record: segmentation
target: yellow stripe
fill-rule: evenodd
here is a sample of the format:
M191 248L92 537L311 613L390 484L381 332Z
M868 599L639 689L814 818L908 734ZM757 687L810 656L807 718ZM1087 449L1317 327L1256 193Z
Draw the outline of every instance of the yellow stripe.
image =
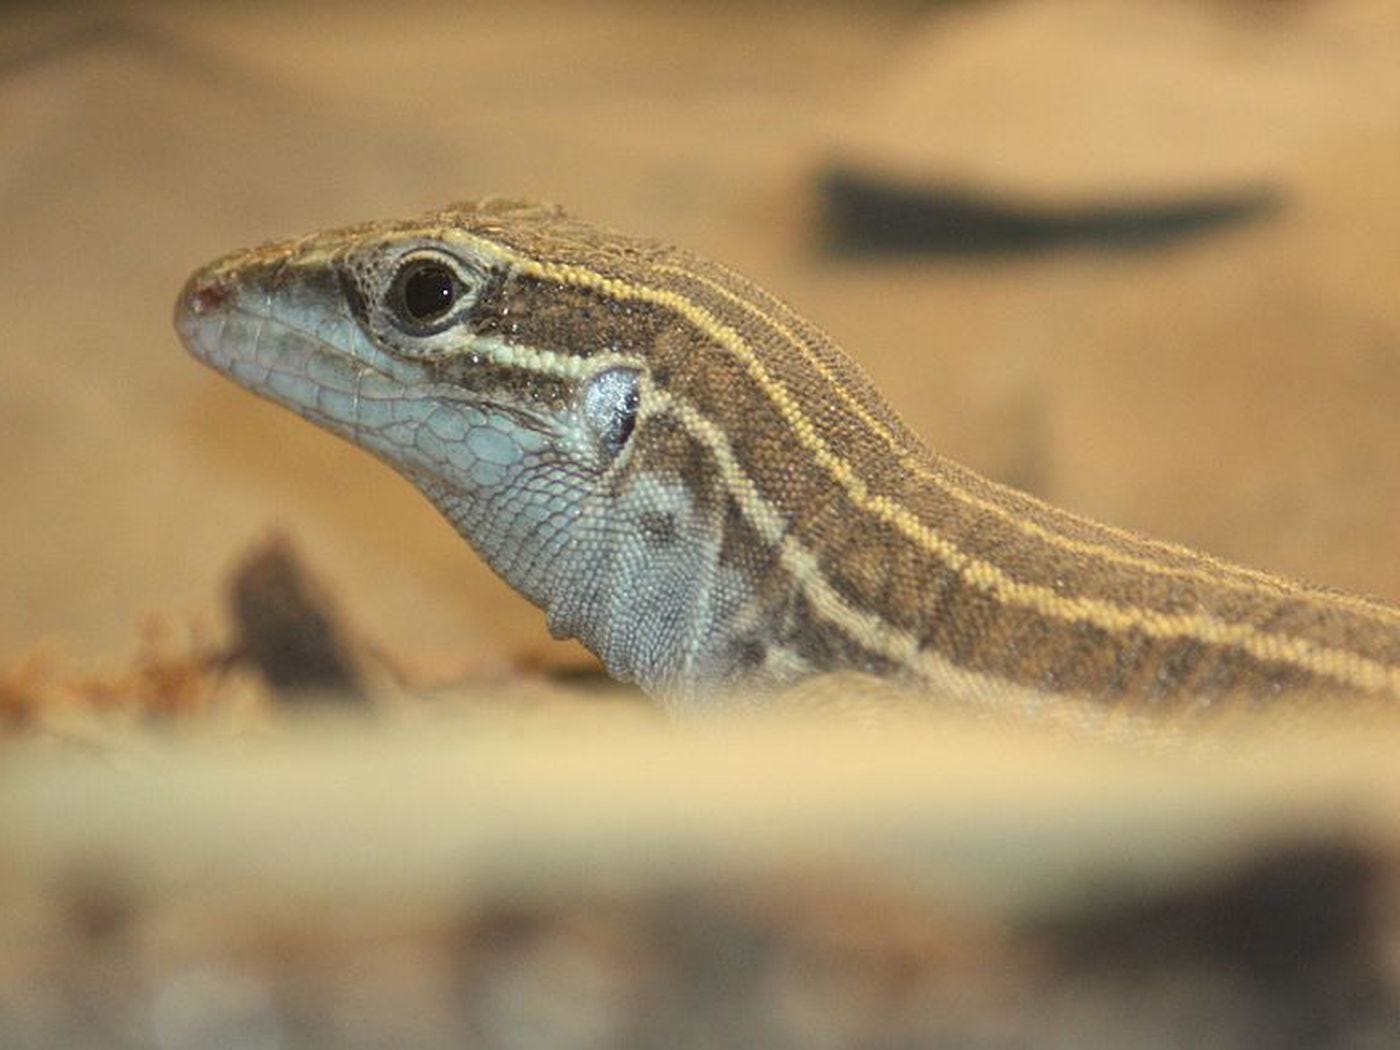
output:
M877 615L854 608L830 586L820 569L816 556L790 534L785 519L762 494L737 459L725 433L687 401L647 383L642 392L642 418L665 414L677 419L691 436L706 448L714 459L724 484L747 521L764 540L779 551L779 562L792 576L817 614L840 628L863 647L917 673L923 657L918 636L894 627ZM643 359L618 353L585 358L509 343L495 337L476 337L461 352L478 353L501 365L523 368L560 379L577 380L616 365L644 368Z
M996 566L964 552L889 498L873 494L845 461L831 451L788 390L772 377L741 335L687 298L667 290L628 283L580 266L541 262L489 241L473 238L482 248L510 262L521 271L544 280L596 290L619 301L647 302L673 310L741 360L813 459L839 482L855 505L891 525L923 549L935 555L970 584L1000 600L1062 622L1083 622L1117 634L1135 629L1153 638L1191 638L1213 645L1235 646L1264 662L1285 663L1363 691L1400 694L1400 670L1348 650L1319 645L1306 639L1264 632L1246 623L1232 623L1204 613L1168 614L1086 597L1063 598L1044 586L1016 581ZM881 619L848 608L849 612L889 630ZM816 572L815 559L801 571Z
M791 535L785 517L765 498L739 462L725 432L684 399L646 383L643 389L641 418L664 414L677 419L692 438L705 447L714 459L724 485L750 526L778 552L779 562L792 577L816 615L838 627L863 648L908 669L914 675L970 699L1006 695L1017 687L1011 682L955 668L936 654L922 649L917 635L892 626L883 618L850 605L826 580L816 556ZM462 352L477 352L502 365L524 368L561 379L576 380L618 364L643 369L645 362L639 357L617 354L583 358L505 342L497 337L475 337Z
M790 534L785 519L758 490L756 484L739 463L723 430L692 406L674 396L653 389L650 399L653 413L666 413L677 419L692 437L701 442L715 459L720 475L745 517L764 540L778 549L780 563L792 575L817 613L842 628L862 646L907 667L914 665L921 646L916 635L894 627L880 616L857 609L846 602L826 580L819 567L817 557Z
M519 344L510 343L498 336L473 336L462 354L476 353L500 366L536 372L567 380L577 381L613 367L629 367L641 370L646 364L640 357L611 352L584 357L575 355L563 355Z
M852 607L827 581L816 556L791 535L785 519L762 494L735 455L724 431L682 398L653 388L644 390L645 415L667 414L677 419L691 437L702 444L714 458L726 488L749 523L766 542L777 549L780 563L802 592L815 614L838 627L865 650L882 656L946 693L950 699L1005 701L1016 697L1029 706L1038 694L1007 679L958 668L935 651L922 648L917 635L894 627L881 616Z
M1020 531L1060 549L1172 577L1190 579L1257 594L1262 593L1311 596L1316 590L1291 580L1225 561L1192 549L1134 534L1105 523L1091 521L1045 503L1030 494L1009 490L1011 494L1048 513L1062 515L1079 524L1098 529L1125 542L1205 563L1209 570L1169 565L1103 544L1078 539L1052 530L998 503L979 496L929 466L920 456L910 454L891 429L865 409L824 361L812 351L809 342L746 297L736 294L707 276L677 265L659 264L654 267L658 272L693 280L760 320L798 352L835 390L842 403L883 440L899 458L903 468L933 483L951 498L1001 519ZM1340 593L1327 595L1328 601L1400 623L1400 609L1359 596Z

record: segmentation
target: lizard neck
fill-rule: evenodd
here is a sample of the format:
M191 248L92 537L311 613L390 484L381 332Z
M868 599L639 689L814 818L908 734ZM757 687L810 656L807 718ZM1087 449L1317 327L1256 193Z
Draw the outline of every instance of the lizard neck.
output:
M591 495L571 508L575 520L626 521L631 527L609 531L564 529L543 553L528 537L484 530L483 523L493 520L492 510L470 492L425 483L424 491L464 538L513 586L545 612L552 635L577 639L596 654L614 678L637 683L659 697L680 700L698 695L697 684L731 685L748 676L743 647L745 617L755 611L755 583L741 567L726 560L726 522L714 512L723 505L697 493L678 477L642 470L633 474L627 487L606 496ZM539 527L525 520L525 530Z

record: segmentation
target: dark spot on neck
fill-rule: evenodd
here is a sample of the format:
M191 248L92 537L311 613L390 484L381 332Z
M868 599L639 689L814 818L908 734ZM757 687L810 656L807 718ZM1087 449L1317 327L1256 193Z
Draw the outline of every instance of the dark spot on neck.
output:
M639 525L645 538L650 542L657 545L664 546L674 543L679 538L674 514L667 512L648 512L641 515L639 519Z

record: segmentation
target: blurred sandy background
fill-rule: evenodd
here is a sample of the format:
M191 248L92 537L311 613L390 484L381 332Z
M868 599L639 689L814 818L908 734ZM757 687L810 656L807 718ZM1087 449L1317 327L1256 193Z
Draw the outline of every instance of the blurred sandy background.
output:
M168 319L187 272L220 252L263 239L495 193L550 198L593 220L683 243L747 271L830 331L938 450L1074 509L1277 571L1400 600L1400 7L1384 0L711 4L559 3L9 5L0 10L0 672L54 641L68 667L109 672L130 662L146 618L220 638L228 571L274 528L288 535L364 637L417 668L487 670L552 648L540 615L497 581L412 489L368 457L205 371L180 350ZM903 738L669 735L635 716L551 707L503 730L409 707L377 725L326 732L224 718L194 737L142 733L7 744L0 810L0 1043L9 1046L1393 1046L1400 1006L1394 735L1337 741L1325 734L1161 763L961 724ZM1071 237L1034 249L870 253L833 248L833 171L901 187L949 188L1021 213L1063 217L1257 192L1272 204L1247 219L1132 246ZM0 674L0 709L26 677Z

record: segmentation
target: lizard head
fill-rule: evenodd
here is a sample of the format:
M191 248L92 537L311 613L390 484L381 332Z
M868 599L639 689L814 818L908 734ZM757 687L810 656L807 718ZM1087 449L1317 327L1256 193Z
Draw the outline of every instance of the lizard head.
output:
M752 398L741 397L740 364L717 344L724 327L676 290L677 275L699 261L667 246L584 225L552 207L494 200L451 207L410 221L368 224L253 248L218 260L193 275L176 304L176 327L190 352L243 385L373 452L417 484L500 574L548 613L555 633L582 638L617 675L652 685L695 675L693 664L745 599L744 567L725 563L720 547L739 528L783 528L774 513L767 522L736 521L737 454L726 444L724 415L751 411Z
M609 469L626 452L636 423L641 371L632 340L613 328L601 333L579 297L523 271L541 264L501 238L505 231L567 222L556 209L490 201L435 213L418 221L369 224L261 246L226 256L193 275L176 304L176 326L188 350L243 385L372 451L415 480L467 489L492 490L511 472L511 467L547 444L595 472Z

